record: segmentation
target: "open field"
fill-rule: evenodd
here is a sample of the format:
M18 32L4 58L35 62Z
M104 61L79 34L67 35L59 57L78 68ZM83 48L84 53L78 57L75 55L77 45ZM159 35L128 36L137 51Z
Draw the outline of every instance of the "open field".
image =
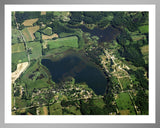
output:
M25 26L33 26L34 23L38 21L38 18L34 18L36 19L31 19L25 20L22 24Z
M27 42L29 41L33 41L35 38L34 33L38 30L39 30L40 27L38 26L34 26L32 27L28 27L22 30L24 37Z
M28 62L23 62L25 63L19 63L17 66L17 67L16 71L12 73L12 82L13 84L18 77L19 79L19 77L23 71L27 68L28 64Z
M133 41L137 41L143 39L147 38L146 37L145 35L132 35L131 37Z
M125 90L129 87L131 82L129 78L127 77L123 77L125 78L119 78L119 82L120 81L122 85L124 90Z
M54 34L49 36L47 35L42 34L42 38L43 40L52 39L56 37L58 38L58 34Z
M148 25L143 25L145 26L140 26L139 29L141 33L148 33L149 27Z
M133 108L132 102L128 93L124 92L119 94L117 99L116 100L117 105L121 115L124 114L126 114L135 115L134 106Z
M30 42L28 43L27 44L28 48L31 49L31 52L30 56L31 60L34 59L35 59L39 58L42 54L41 43L39 42Z
M49 37L52 33L52 28L50 27L45 28L42 32L46 35L49 35Z
M27 62L28 60L27 53L25 52L19 52L17 53L12 53L12 63L19 64L17 63Z
M149 45L144 45L146 46L141 47L141 51L143 55L145 55L149 53Z
M31 41L32 41L32 38L27 28L24 28L22 31L22 32L24 36L25 41L28 41L26 42Z
M146 46L141 47L141 51L143 55L143 57L145 61L146 64L148 64L149 58L149 45L144 45Z
M67 47L78 48L78 40L77 36L70 36L72 37L61 38L54 40L48 40L47 43L49 45L49 49L52 49L62 47Z
M41 15L46 15L46 11L41 11Z
M62 111L64 111L64 115L81 115L80 109L76 109L78 108L75 106L69 106L71 107L67 107Z
M42 106L44 107L40 107L39 111L40 109L40 115L48 115L48 106Z
M20 32L16 29L14 28L12 28L12 44L23 42L23 40L22 40Z
M13 45L12 46L12 53L24 52L25 50L24 43L17 43Z
M21 79L27 86L27 91L28 93L32 93L33 89L36 88L40 89L41 88L47 87L50 85L47 83L48 79L48 71L43 68L38 64L40 62L36 61L31 61L30 67L28 67L28 68L22 76ZM42 76L44 77L41 77Z
M60 103L57 103L53 104L49 106L49 110L51 115L62 115L62 107Z
M67 11L56 11L52 13L56 16L67 16L71 13Z

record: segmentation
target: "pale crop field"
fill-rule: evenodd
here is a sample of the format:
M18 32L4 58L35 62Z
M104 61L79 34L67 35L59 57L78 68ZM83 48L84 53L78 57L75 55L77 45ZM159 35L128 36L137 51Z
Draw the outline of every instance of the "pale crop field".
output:
M33 41L35 38L34 33L38 30L39 30L40 27L38 26L34 26L32 27L28 27L22 30L24 36L26 41Z
M24 43L17 43L13 45L12 46L12 53L24 52L25 50Z
M41 15L46 15L46 11L41 11Z
M43 40L52 39L55 37L59 38L58 37L58 34L54 33L56 34L54 34L50 36L42 34L42 38Z
M34 18L36 19L31 19L25 20L22 24L25 26L33 26L34 23L38 21L38 18Z

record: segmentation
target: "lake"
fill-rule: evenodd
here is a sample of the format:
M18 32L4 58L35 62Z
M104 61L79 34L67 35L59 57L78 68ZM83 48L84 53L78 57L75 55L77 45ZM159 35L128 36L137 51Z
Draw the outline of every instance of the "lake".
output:
M57 83L58 83L64 80L68 77L74 77L76 83L85 83L98 95L103 95L105 92L107 85L108 81L102 72L94 65L90 63L83 60L84 59L80 57L75 55L68 55L63 58L59 60L55 61L48 59L42 59L41 63L46 67L47 67L50 72L52 76L52 80Z
M90 29L83 25L79 26L70 26L68 27L75 28L80 28L83 32L87 32L91 34L91 36L98 36L99 38L99 42L111 42L112 41L119 35L120 31L117 29L111 26L106 27L108 28L102 29L95 27L94 29Z

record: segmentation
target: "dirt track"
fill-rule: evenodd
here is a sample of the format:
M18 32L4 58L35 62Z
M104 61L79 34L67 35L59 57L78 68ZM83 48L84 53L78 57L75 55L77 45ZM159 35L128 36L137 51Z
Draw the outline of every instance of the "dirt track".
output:
M17 70L16 71L12 73L12 85L14 83L16 79L20 77L21 73L26 69L29 63L27 62L23 62L25 63L19 63L17 66Z

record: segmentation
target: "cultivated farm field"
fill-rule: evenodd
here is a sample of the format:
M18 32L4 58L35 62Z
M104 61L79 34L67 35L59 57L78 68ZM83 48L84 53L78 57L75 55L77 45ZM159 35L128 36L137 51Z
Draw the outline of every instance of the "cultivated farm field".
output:
M52 49L61 47L65 47L78 48L78 40L77 36L72 36L70 37L61 38L54 40L48 40L47 43L49 45L49 49Z
M139 29L141 33L148 33L149 27L148 25L143 25L145 26L140 26Z
M19 52L17 53L12 53L12 63L19 64L17 63L27 62L28 60L27 53L25 52Z
M34 33L38 30L39 30L40 27L38 26L34 26L32 27L26 27L26 28L22 30L24 37L27 42L32 41L35 39Z
M28 48L32 49L31 50L31 52L30 56L31 60L34 59L35 59L39 58L42 54L41 43L39 42L31 42L27 43Z
M12 28L12 44L23 42L23 40L22 40L20 32L16 29L14 28Z
M39 62L34 60L31 60L31 64L30 65L23 75L22 75L21 79L22 79L25 84L26 82L27 88L27 92L31 94L34 88L38 88L36 89L48 87L50 85L47 83L48 79L48 71L44 68L41 66L39 66ZM40 76L45 76L41 78L40 77Z
M42 34L42 38L43 40L52 39L56 37L58 38L58 34L55 33L55 34L49 36L47 35Z
M46 11L41 11L41 15L46 15Z
M130 114L131 115L135 115L134 106L133 108L132 102L128 93L124 92L123 92L119 94L117 99L116 100L117 105L121 115L126 115Z
M36 19L31 19L25 20L22 24L25 26L33 26L34 23L38 21L38 18L34 18Z
M17 44L13 44L12 47L12 53L24 52L25 50L25 48L24 43L15 43Z
M144 58L146 65L148 63L149 59L148 54L149 56L149 45L143 45L145 46L141 47L141 51L143 55L143 59Z

